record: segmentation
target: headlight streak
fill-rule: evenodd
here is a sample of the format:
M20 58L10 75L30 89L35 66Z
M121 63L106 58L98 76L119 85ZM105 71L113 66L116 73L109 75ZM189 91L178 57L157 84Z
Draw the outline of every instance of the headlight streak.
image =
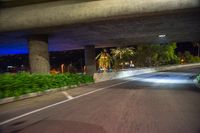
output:
M145 74L132 77L127 78L128 80L144 82L150 83L163 84L194 84L193 79L191 77L195 75L191 73L182 73L166 72L156 72L158 73Z

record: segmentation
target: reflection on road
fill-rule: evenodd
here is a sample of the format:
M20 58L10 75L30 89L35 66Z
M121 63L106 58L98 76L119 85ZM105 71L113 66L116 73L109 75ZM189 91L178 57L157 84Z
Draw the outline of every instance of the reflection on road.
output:
M152 73L139 75L132 77L126 78L129 80L145 82L154 83L161 83L178 84L192 84L194 83L193 80L195 76L195 74L191 73L182 73L178 72L180 73L172 72L155 72L157 73Z

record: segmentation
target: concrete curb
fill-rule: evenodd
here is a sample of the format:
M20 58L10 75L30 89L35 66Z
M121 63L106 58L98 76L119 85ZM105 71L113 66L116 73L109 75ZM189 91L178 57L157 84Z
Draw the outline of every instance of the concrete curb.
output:
M0 105L3 104L4 104L17 101L26 99L35 97L49 94L61 91L70 89L80 87L90 85L95 83L85 83L87 84L74 85L70 86L66 86L58 88L50 89L46 90L43 92L35 92L22 95L18 97L11 97L0 99Z

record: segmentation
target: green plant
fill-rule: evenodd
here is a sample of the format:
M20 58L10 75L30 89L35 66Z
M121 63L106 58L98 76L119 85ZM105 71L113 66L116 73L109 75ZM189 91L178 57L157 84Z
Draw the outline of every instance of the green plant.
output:
M199 74L196 79L197 79L197 80L200 85L200 74Z
M121 48L123 47L117 47L119 48L111 49L112 58L114 59L114 66L116 69L120 68L120 64L122 64L122 68L124 68L124 62L129 61L134 57L136 53L134 47L125 47Z
M193 56L189 51L185 51L185 54L184 52L183 57L186 63L196 63L200 62L200 57L196 56Z
M149 66L158 66L172 64L178 64L180 61L179 57L175 54L175 50L177 46L176 47L176 43L173 43L169 44L156 44L142 45L138 46L136 50L135 63L136 66L142 66L140 67Z
M91 76L80 74L73 74L69 73L53 75L47 74L46 75L40 74L31 74L23 72L24 73L10 74L0 74L0 98L11 97L13 97L11 96L17 97L21 95L33 92L40 92L53 88L57 88L65 86L77 85L87 83L94 82L93 78Z

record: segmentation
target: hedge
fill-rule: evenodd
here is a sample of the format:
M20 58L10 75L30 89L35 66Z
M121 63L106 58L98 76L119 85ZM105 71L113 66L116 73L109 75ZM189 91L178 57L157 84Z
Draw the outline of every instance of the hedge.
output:
M69 73L52 75L50 74L45 74L47 75L41 74L32 74L26 73L22 72L24 73L10 74L0 74L0 98L13 97L17 97L24 94L35 92L42 92L49 89L62 87L65 86L77 85L81 84L94 82L93 78L91 76L80 74L73 74Z

